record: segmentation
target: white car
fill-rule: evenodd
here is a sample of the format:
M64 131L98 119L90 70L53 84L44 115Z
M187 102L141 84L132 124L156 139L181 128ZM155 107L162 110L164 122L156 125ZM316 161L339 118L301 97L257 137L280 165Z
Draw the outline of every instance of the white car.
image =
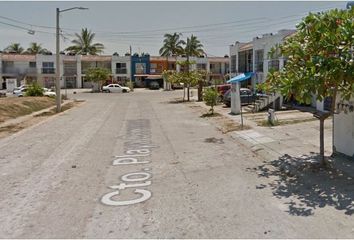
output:
M14 90L13 89L13 94L17 96L18 97L22 97L24 96L26 91L27 91L27 86L22 86L18 88Z
M118 84L110 84L106 86L101 87L103 92L109 92L107 93L112 92L112 93L115 92L119 92L120 94L120 92L124 93L129 92L131 91L129 87L124 87Z
M56 95L55 91L51 89L45 88L43 88L43 95L46 96L51 97L55 97Z

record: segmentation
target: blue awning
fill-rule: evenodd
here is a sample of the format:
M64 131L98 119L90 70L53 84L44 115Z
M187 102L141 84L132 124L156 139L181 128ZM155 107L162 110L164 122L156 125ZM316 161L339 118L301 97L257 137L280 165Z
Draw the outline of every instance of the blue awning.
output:
M227 83L234 83L243 81L247 80L252 77L254 73L252 72L247 72L249 73L244 73L237 76L227 81Z

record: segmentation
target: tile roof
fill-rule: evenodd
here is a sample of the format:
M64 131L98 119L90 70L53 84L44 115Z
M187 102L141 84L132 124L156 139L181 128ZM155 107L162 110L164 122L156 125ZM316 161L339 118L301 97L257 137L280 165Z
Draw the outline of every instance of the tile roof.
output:
M0 56L1 60L8 61L23 61L25 62L36 61L36 55L32 55L16 54L1 54Z
M82 55L81 60L84 61L110 61L112 60L112 56L110 55Z
M239 48L240 51L249 50L253 48L253 43L251 42L247 42L249 43L246 43Z

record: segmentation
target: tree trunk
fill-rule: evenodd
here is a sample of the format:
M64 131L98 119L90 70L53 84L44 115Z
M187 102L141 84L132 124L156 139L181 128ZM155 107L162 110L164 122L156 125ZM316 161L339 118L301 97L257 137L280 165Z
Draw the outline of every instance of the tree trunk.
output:
M202 101L203 100L202 96L203 88L203 81L199 81L198 86L198 101Z
M187 100L189 103L190 99L190 87L188 82L187 84ZM187 75L189 78L189 71L190 73L189 64L189 56L187 53L187 66L186 64L187 68Z
M320 158L321 164L322 166L326 166L327 164L327 162L324 155L324 122L325 118L320 118Z

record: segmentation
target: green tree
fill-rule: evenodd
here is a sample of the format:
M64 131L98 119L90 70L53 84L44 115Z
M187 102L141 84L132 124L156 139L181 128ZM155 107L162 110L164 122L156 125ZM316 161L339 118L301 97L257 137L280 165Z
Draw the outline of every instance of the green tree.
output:
M190 38L187 38L187 41L184 50L184 54L185 54L187 58L187 62L189 62L191 56L192 57L200 57L204 55L203 45L201 43L197 38L197 37L192 34ZM198 92L198 101L200 101L202 97L202 83L203 85L202 78L198 84L199 85ZM189 90L191 86L187 84L187 98L189 102L190 97ZM190 68L190 64L187 64L187 72L189 72Z
M353 66L354 28L354 9L347 10L341 10L335 9L324 12L316 13L311 13L298 24L296 34L288 38L270 53L272 54L278 51L287 59L285 67L279 71L274 71L267 75L267 79L263 86L265 90L272 91L277 91L288 98L294 96L297 101L304 103L310 103L313 95L317 96L317 100L321 101L328 97L332 97L331 111L320 118L320 154L322 164L327 164L324 155L324 138L323 129L324 121L329 115L333 115L335 108L335 101L337 97L346 100L350 99L354 94Z
M176 33L170 34L166 33L164 36L163 46L160 48L159 53L162 56L166 57L167 70L169 65L168 62L168 57L174 56L176 57L182 54L184 50L182 45L186 44L185 43L185 41L180 39L180 37L183 35L180 33Z
M217 103L217 102L219 95L217 91L213 88L208 88L204 91L204 95L203 98L206 104L206 105L211 107L209 111L210 111L211 115L215 114L214 113L214 107Z
M35 43L37 42L32 42L31 44L30 42L30 47L28 48L27 49L25 53L28 54L45 54L49 52L47 49L43 48L42 48L41 44Z
M185 44L185 41L184 41L179 38L183 35L180 33L176 33L176 32L173 34L167 34L167 32L164 36L163 46L160 48L159 53L162 56L168 57L173 56L177 56L181 55L184 51L183 47L181 46Z
M101 89L104 82L108 79L110 75L110 71L108 69L104 68L91 68L87 70L86 75L86 79L89 81L96 83L98 83L99 87L99 89Z
M182 71L178 72L173 70L167 70L169 71L164 71L163 74L164 79L165 79L172 84L176 83L178 84L183 82L183 86L190 86L192 87L197 85L202 80L205 75L205 73L200 71L195 70L191 71ZM191 65L195 63L191 61L179 61L181 62L177 62L177 64L184 68L186 68ZM188 97L187 101L190 101L190 98ZM183 96L183 100L185 100L185 96Z
M43 92L44 92L43 88L38 84L36 83L34 83L30 85L27 89L25 95L28 96L43 96Z
M4 52L10 53L14 53L21 54L24 52L24 48L22 47L21 47L20 43L13 43L11 44L7 47L4 49Z
M95 33L93 33L86 28L82 28L81 34L75 33L76 38L72 42L74 45L67 48L66 47L66 51L77 54L88 55L96 55L103 52L104 46L103 44L99 43L93 43L94 37L95 37Z

